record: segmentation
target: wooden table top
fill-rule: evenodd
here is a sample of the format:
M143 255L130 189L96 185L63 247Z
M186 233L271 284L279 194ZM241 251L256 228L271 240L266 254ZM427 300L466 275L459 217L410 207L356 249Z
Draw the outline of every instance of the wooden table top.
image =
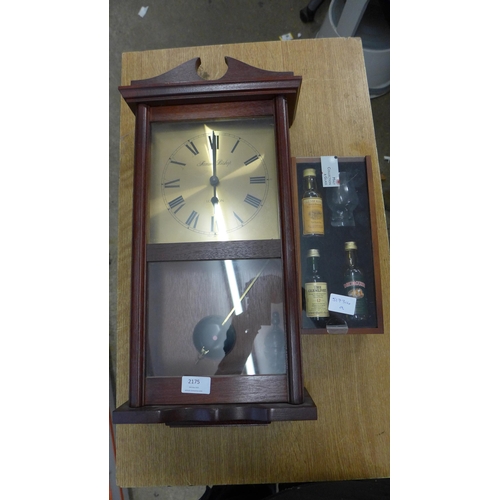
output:
M122 85L161 74L195 57L201 57L201 74L208 79L219 79L225 72L224 56L230 56L253 66L272 71L292 71L303 78L296 117L290 130L291 154L298 157L327 155L348 156L371 156L374 170L376 211L381 265L385 333L381 335L302 335L304 384L318 407L318 421L275 422L267 426L251 426L200 428L170 428L164 425L118 425L116 432L117 460L117 483L123 487L301 482L389 477L389 250L375 137L361 41L357 38L326 38L322 39L250 43L158 50L122 54ZM118 271L117 407L128 400L128 356L132 206L132 187L134 132L134 116L122 99L121 116Z

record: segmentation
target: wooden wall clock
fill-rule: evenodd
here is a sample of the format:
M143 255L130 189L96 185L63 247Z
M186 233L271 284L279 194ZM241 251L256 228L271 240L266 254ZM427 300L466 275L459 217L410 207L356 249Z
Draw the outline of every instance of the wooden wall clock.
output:
M136 117L134 173L129 401L114 411L114 423L164 423L171 425L267 424L275 420L317 419L316 406L303 386L300 344L300 306L295 225L296 211L288 129L294 117L302 78L290 72L267 72L226 56L227 72L220 80L207 81L198 76L199 57L159 76L120 87L120 92Z

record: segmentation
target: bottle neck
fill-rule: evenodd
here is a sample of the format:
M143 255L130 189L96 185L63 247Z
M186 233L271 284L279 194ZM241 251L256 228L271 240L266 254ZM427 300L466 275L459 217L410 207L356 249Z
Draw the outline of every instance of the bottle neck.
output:
M311 275L315 275L319 274L319 257L309 257L309 267L310 273Z
M304 178L304 189L308 191L316 191L316 177L314 176L307 176L305 177Z
M346 251L346 263L348 267L355 267L356 265L356 251L352 249Z

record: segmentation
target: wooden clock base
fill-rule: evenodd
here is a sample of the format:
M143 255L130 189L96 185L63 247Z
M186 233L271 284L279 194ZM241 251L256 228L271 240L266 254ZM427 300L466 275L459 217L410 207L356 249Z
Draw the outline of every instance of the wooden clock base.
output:
M232 404L206 405L167 405L145 406L137 408L130 407L128 402L123 404L113 412L113 423L118 424L154 424L163 423L172 427L208 426L221 425L267 425L274 421L317 420L317 408L308 392L304 388L304 402L298 405L286 403Z

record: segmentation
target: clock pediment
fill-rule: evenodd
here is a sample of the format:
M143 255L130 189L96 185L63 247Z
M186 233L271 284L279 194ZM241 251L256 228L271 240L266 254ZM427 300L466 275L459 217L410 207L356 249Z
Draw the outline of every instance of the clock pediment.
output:
M287 99L287 105L290 124L292 124L294 117L302 80L302 76L297 76L290 72L279 72L260 69L226 55L225 60L228 69L222 77L216 80L205 80L197 73L202 61L199 57L190 60L173 69L155 77L141 80L133 80L129 86L120 86L119 90L132 111L136 114L138 102L152 106L163 106L183 104L195 104L224 101L228 102L245 101L263 99L272 99L277 95L284 95Z

